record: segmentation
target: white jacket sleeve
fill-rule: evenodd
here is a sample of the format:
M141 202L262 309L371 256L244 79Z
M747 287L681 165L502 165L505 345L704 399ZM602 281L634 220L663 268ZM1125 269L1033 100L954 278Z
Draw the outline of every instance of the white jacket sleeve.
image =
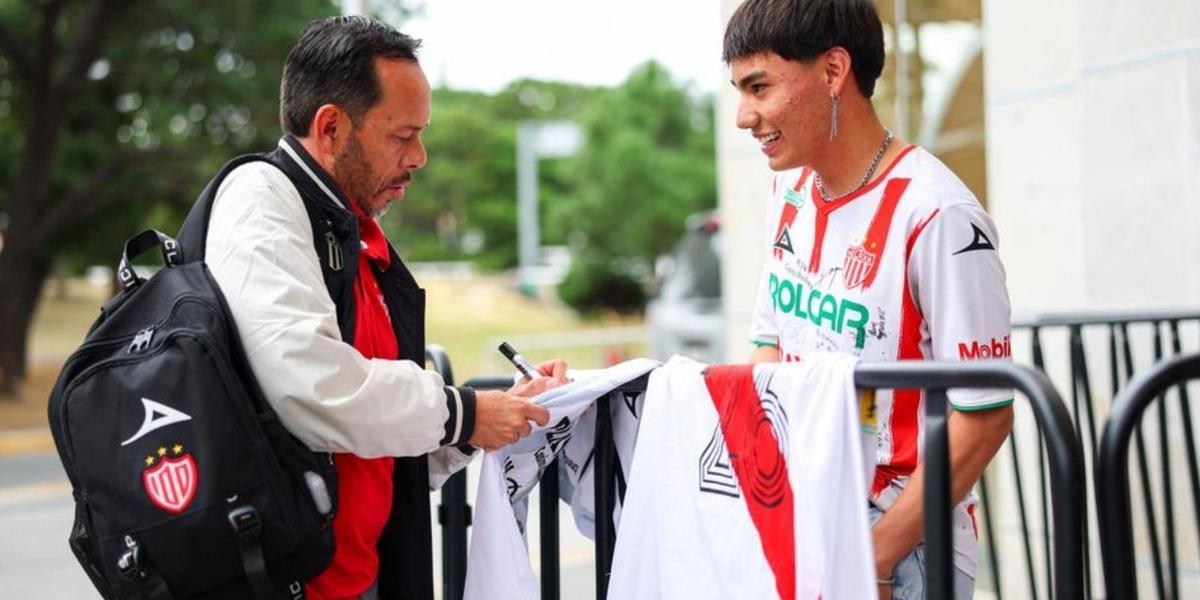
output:
M363 457L423 455L443 446L466 442L470 438L474 414L473 393L443 386L441 377L410 361L367 359L341 338L335 307L325 287L309 219L297 189L283 173L266 162L251 162L236 169L223 181L214 200L207 237L206 262L227 301L251 367L265 395L286 427L313 450L351 453Z

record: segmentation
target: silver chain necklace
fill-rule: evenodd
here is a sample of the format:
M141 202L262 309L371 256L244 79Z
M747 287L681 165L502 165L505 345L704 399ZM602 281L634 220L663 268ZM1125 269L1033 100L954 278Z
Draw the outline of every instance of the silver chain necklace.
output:
M845 195L853 194L866 186L869 182L888 147L894 138L891 132L885 129L885 135L882 143L870 164L867 171L859 185ZM815 184L822 198L826 201L830 201L833 198L825 191L821 178L818 174L815 178Z

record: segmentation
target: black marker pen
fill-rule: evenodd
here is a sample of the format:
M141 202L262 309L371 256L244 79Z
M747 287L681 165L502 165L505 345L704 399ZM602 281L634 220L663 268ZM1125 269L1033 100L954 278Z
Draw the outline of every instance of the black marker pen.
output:
M530 379L535 379L541 376L535 366L530 363L509 344L503 341L498 347L500 352L526 377Z

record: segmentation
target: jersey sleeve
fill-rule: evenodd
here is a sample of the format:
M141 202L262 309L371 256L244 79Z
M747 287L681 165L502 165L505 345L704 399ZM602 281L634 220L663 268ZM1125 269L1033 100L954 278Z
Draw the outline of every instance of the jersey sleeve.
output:
M771 272L768 266L764 265L761 276L751 323L750 340L753 345L757 347L770 346L779 348L779 330L776 320L772 296L774 291L771 280Z
M998 234L989 216L976 203L948 206L929 217L924 230L918 234L910 256L908 276L911 291L927 326L930 359L948 361L987 360L1011 360L1011 315L1005 272L998 253ZM983 410L1012 404L1012 390L996 389L950 389L948 395L952 406L958 410Z
M766 259L761 270L760 279L753 312L751 316L750 341L756 347L770 346L779 348L779 330L776 318L773 301L774 288L771 284L771 275L770 263L772 259L769 249L773 241L771 227L779 207L777 189L781 184L780 178L777 174L772 180L771 193L766 203L767 218L764 227L761 247L768 249Z

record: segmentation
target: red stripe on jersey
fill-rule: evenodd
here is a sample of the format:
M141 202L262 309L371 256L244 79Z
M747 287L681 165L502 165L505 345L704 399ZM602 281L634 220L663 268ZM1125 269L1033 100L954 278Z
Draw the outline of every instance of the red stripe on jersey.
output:
M875 181L854 192L827 202L821 197L816 185L812 185L812 200L817 212L815 222L813 245L809 263L809 273L819 273L823 242L829 214L833 211L847 204L851 201L871 191L881 182L887 180L887 176L898 163L911 151L917 146L911 145L903 149L900 153L882 172Z
M794 500L788 477L786 458L781 450L771 422L764 411L754 383L752 365L710 366L705 373L705 383L719 417L719 424L740 489L760 539L766 559L775 577L777 590L781 599L795 599L795 541Z
M877 496L894 478L910 475L917 465L920 422L920 409L921 391L912 389L894 390L889 426L891 432L892 450L889 464L877 466L871 492L871 496ZM939 213L935 210L929 216L917 225L909 235L906 246L906 264L904 280L898 355L898 360L922 360L924 357L920 350L922 313L913 300L909 283L907 266L912 254L912 250L919 236L931 220Z
M871 265L862 283L862 289L866 290L874 280L879 268L896 208L911 180L906 178L899 178L888 181L880 204L872 220L862 247L874 256L875 260Z

